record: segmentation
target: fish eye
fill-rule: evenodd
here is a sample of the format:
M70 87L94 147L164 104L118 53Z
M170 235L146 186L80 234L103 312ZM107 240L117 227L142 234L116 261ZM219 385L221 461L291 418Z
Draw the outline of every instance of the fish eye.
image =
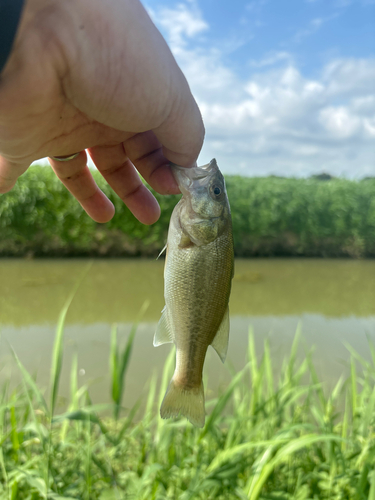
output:
M219 187L215 187L213 190L214 194L217 196L221 194L221 189Z

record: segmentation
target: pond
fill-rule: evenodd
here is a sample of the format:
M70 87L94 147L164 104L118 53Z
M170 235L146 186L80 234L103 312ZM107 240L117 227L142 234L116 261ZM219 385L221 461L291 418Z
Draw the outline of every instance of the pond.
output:
M1 259L0 265L0 380L11 377L15 384L20 378L11 355L11 345L29 371L36 374L39 384L45 388L48 384L54 334L59 313L78 280L82 279L66 318L64 345L64 364L60 392L62 405L69 394L69 378L72 353L78 352L79 384L88 384L94 402L109 402L108 363L111 327L116 322L120 341L123 346L143 304L147 301L149 305L139 324L126 382L124 405L130 408L147 389L149 381L155 372L160 374L166 358L172 347L171 343L154 349L152 342L154 330L164 305L163 290L163 260L121 259L95 260L91 262L84 259L62 260L33 260ZM276 376L284 357L288 355L298 325L303 333L298 354L301 360L310 349L314 348L313 358L321 379L331 387L342 373L348 373L350 357L347 344L351 345L366 359L370 359L369 338L375 345L375 261L365 260L291 259L237 259L230 304L231 330L227 361L223 366L213 349L209 349L205 369L208 380L208 395L213 395L230 380L230 368L239 369L245 365L249 328L253 330L260 360L264 340L268 337Z

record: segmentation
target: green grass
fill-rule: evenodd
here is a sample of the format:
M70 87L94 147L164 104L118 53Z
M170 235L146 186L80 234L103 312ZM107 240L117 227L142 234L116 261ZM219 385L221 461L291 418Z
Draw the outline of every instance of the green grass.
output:
M226 176L227 189L232 211L235 252L237 256L328 256L375 257L375 179L356 181L337 179L322 181L315 178L305 179L283 178L248 178L236 176ZM171 213L178 200L178 196L162 196L155 193L161 207L161 219L151 227L140 224L104 181L98 172L93 173L99 186L114 203L116 210L114 218L106 224L97 224L90 219L49 168L33 166L19 180L13 190L0 197L0 256L21 256L25 255L44 256L112 256L139 255L156 257L165 245Z
M233 373L232 381L218 397L206 402L208 415L204 429L195 429L183 419L168 421L160 419L158 409L174 367L174 351L169 355L163 373L151 378L147 397L130 410L122 410L122 401L126 401L125 380L135 333L135 328L122 352L113 327L110 358L112 406L113 417L108 417L108 405L92 405L88 387L79 387L77 376L77 357L73 358L71 369L71 392L69 406L65 414L55 414L63 359L63 320L73 295L68 300L58 322L52 361L50 390L47 397L14 354L22 376L22 384L13 391L6 382L0 394L0 500L66 499L109 500L125 499L148 500L229 499L298 500L375 500L375 348L369 343L373 362L362 359L349 345L351 356L351 376L346 380L340 379L332 391L327 393L315 370L309 353L302 361L297 362L297 349L300 336L298 331L290 354L279 373L274 372L268 341L264 342L264 354L260 360L255 350L253 335L249 333L248 362L239 373Z

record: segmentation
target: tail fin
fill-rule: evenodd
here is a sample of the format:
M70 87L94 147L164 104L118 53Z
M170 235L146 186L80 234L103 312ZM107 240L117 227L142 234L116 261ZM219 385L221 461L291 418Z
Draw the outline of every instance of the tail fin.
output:
M184 388L177 385L172 378L163 400L160 410L160 414L162 418L176 417L180 414L184 416L194 425L198 427L203 427L205 422L205 404L203 386L203 382L199 387L190 389Z

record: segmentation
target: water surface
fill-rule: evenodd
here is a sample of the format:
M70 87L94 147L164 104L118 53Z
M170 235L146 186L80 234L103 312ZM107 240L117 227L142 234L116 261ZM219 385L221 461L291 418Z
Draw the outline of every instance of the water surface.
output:
M306 351L315 345L314 359L322 378L330 385L347 369L349 357L345 342L351 344L360 354L369 360L368 337L375 342L375 261L307 259L255 259L237 261L230 304L231 328L228 362L223 366L214 351L210 349L205 372L208 376L208 391L213 394L230 379L228 365L240 369L245 363L249 327L253 328L257 347L260 353L264 338L269 337L276 372L280 366L283 357L288 354L297 326L301 325L303 337L299 355L302 359ZM117 322L120 341L124 343L132 325L145 301L150 302L139 326L127 380L125 404L131 406L146 389L148 382L154 371L160 372L171 345L154 348L152 344L153 333L164 304L163 291L163 260L95 260L81 283L66 317L64 369L61 385L61 396L68 396L70 362L72 353L76 351L79 357L80 382L90 384L94 401L109 401L108 356L111 325ZM88 265L89 260L30 260L2 259L0 263L0 379L11 375L17 381L17 372L11 360L9 344L13 347L27 368L36 372L40 384L47 386L55 327L59 313L71 291Z

